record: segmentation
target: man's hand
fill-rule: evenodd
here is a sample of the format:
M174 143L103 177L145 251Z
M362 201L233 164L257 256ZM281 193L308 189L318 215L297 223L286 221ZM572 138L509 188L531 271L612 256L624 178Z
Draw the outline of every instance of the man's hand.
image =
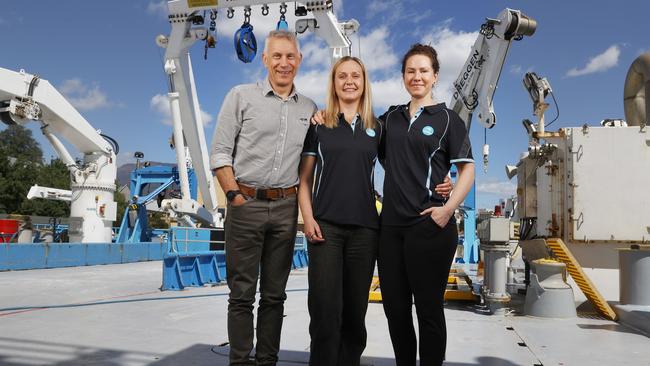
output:
M312 116L311 121L312 125L323 125L325 122L325 114L324 110L319 110Z
M304 232L306 237L310 242L315 243L323 242L325 240L322 235L321 230L318 224L315 219L311 218L312 219L306 219L304 223Z
M242 205L247 202L247 199L242 195L244 194L239 194L235 196L235 197L231 202L231 207L238 207Z
M449 177L450 176L445 176L445 178L442 183L437 185L434 189L436 193L440 195L444 198L448 198L453 190L453 186Z
M443 206L441 207L431 207L421 212L420 215L429 215L434 222L440 227L443 228L446 226L454 212L454 210L452 210L447 206Z

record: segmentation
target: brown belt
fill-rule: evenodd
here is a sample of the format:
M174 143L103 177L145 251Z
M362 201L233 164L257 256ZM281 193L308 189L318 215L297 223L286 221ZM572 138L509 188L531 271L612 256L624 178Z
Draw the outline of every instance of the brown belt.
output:
M245 196L252 197L256 199L263 200L277 200L296 195L297 191L297 187L295 186L287 188L271 188L265 189L252 187L248 186L238 183L239 189Z

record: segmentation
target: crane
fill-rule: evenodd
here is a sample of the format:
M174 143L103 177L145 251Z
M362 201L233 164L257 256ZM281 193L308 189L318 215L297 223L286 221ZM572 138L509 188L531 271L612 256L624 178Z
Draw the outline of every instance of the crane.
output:
M58 156L70 171L71 189L69 198L65 198L67 191L58 192L54 191L53 196L71 200L71 209L69 227L70 242L111 242L112 224L116 217L117 204L114 200L116 173L116 156L119 148L115 140L94 129L74 107L46 80L21 70L17 72L0 67L0 118L3 123L24 125L36 120L41 123L41 131L51 144ZM62 137L75 147L83 154L83 159L79 164L75 161L58 136ZM37 187L30 191L32 195L45 197L43 191Z
M479 34L459 75L454 83L454 91L450 105L465 123L469 132L474 113L484 127L489 129L496 125L496 117L492 102L503 66L512 42L534 34L537 24L535 20L527 16L520 11L506 8L495 18L487 18L485 23L481 25ZM475 184L464 201L464 208L466 215L464 227L465 239L465 262L471 257L470 248L474 246L475 240L476 221ZM483 148L483 159L484 169L488 169L489 147L486 143Z

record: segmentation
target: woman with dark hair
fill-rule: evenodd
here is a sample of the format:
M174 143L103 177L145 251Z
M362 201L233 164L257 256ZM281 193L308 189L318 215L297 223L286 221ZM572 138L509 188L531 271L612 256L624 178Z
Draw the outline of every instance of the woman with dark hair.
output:
M416 366L417 342L412 315L412 306L414 298L418 322L420 366L441 365L445 357L446 341L446 328L443 305L448 276L458 240L458 236L453 214L468 193L474 178L474 166L469 137L465 124L455 112L447 108L444 103L435 103L432 90L438 78L439 64L436 51L430 46L415 44L405 55L402 62L402 72L404 85L411 98L408 104L390 107L379 119L384 123L385 131L382 148L385 158L383 165L385 170L384 193L378 256L378 263L384 311L387 317L397 365ZM457 166L458 176L453 193L448 200L431 188L443 182L453 163Z

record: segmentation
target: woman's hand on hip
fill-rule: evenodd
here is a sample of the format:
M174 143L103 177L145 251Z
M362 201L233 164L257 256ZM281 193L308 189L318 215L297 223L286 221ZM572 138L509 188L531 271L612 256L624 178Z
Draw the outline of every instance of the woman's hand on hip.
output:
M310 242L317 243L322 242L325 240L322 235L321 229L314 218L305 220L304 225L304 232L306 237Z
M454 212L454 211L447 206L443 206L439 207L435 206L424 210L419 215L429 215L436 224L442 228L446 226Z

